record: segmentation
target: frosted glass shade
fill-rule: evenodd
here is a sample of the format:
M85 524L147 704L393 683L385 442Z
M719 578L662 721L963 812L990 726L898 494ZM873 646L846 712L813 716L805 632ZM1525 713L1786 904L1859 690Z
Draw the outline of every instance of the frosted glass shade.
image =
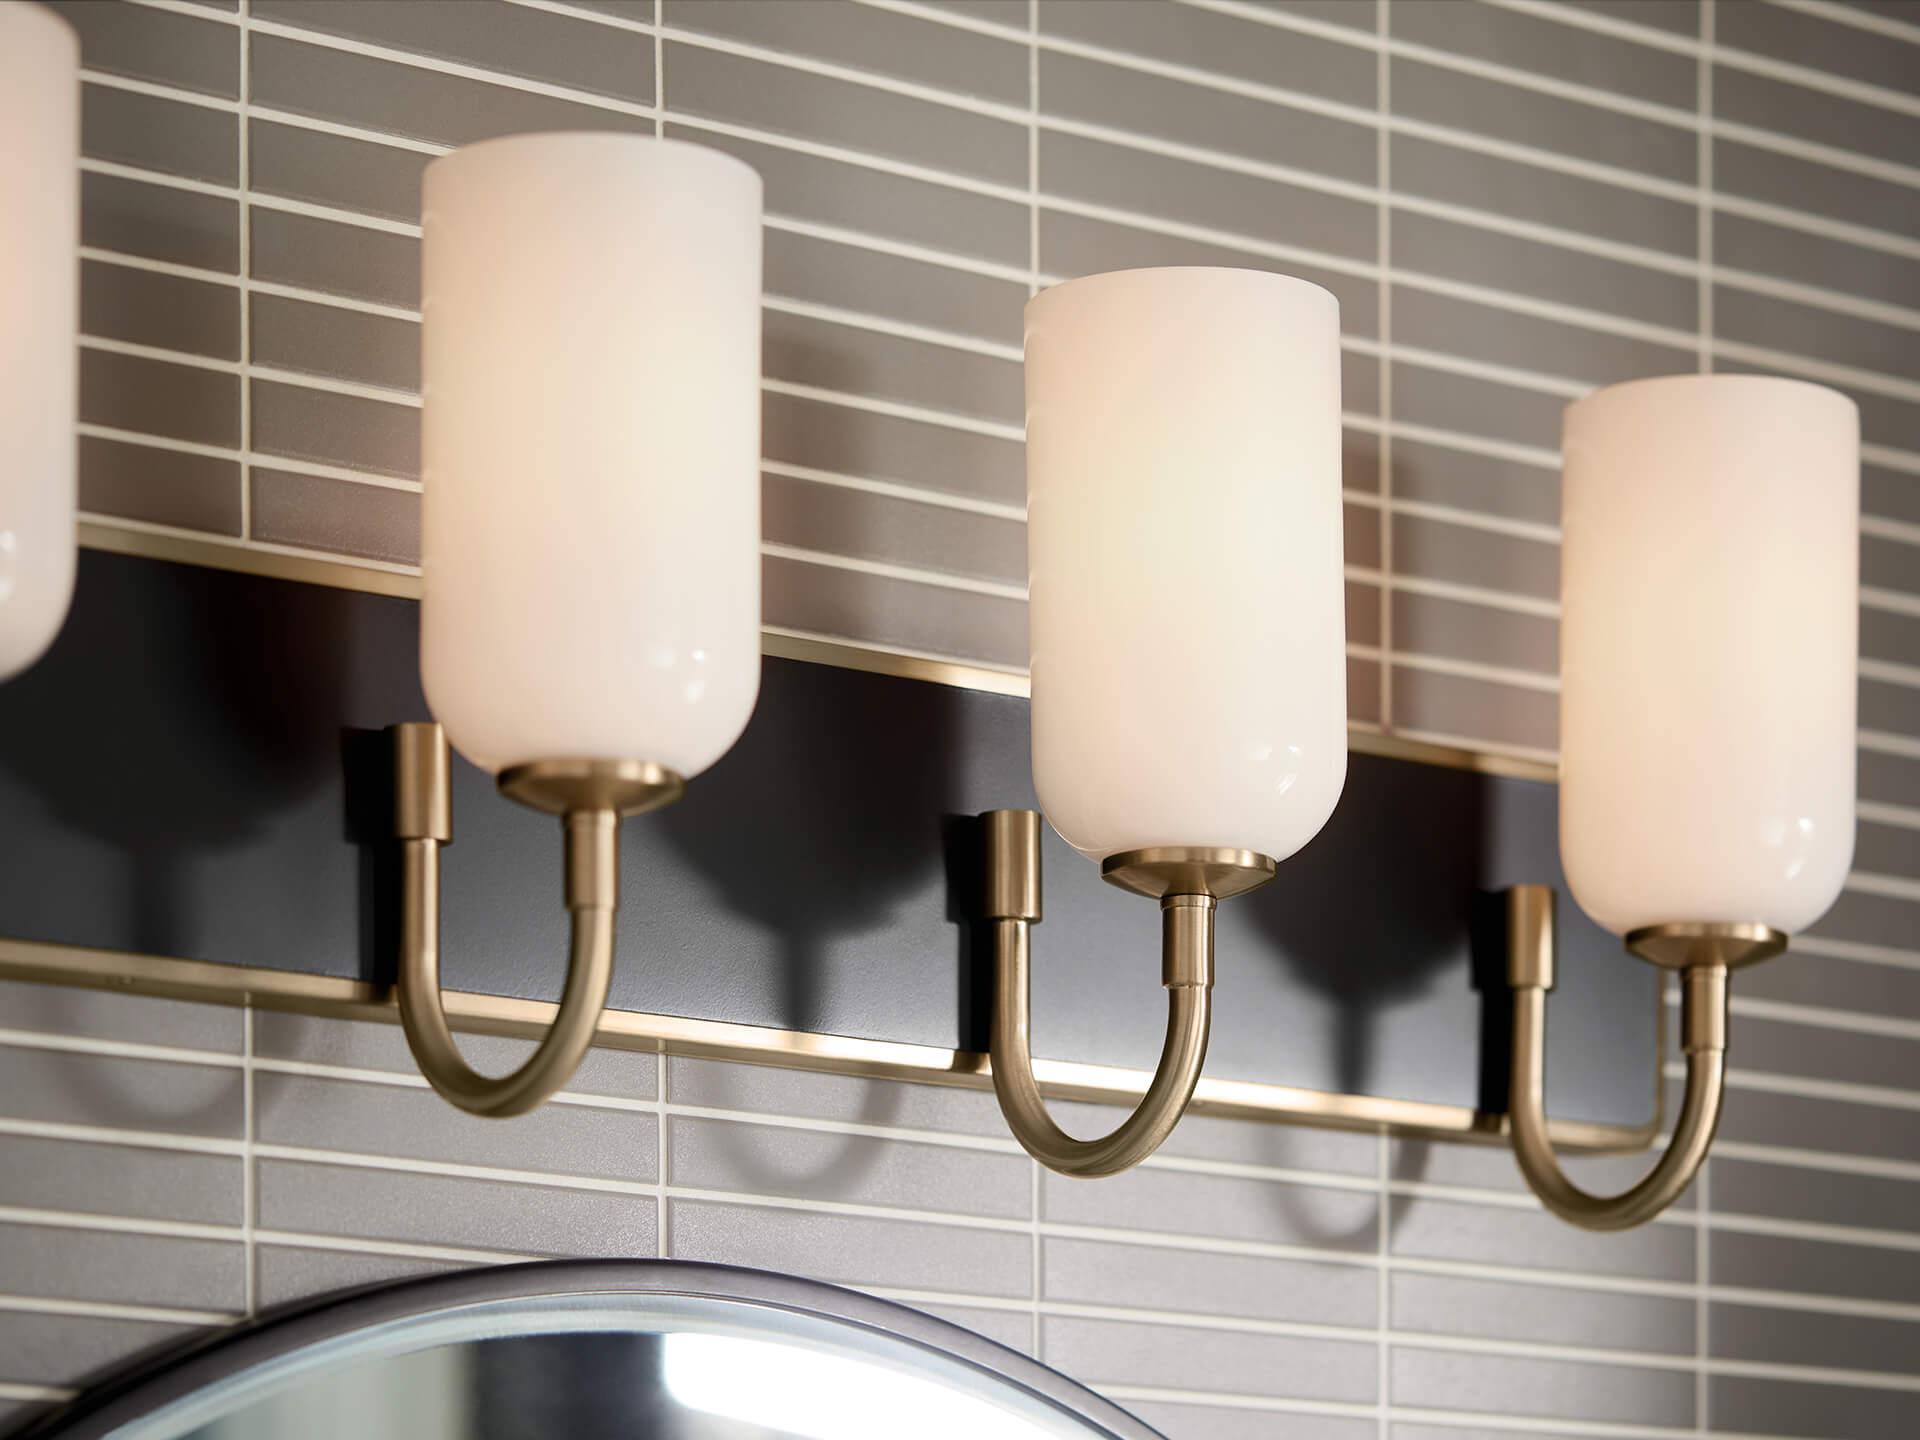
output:
M1762 376L1691 376L1632 382L1602 390L1568 407L1564 427L1561 851L1572 894L1592 918L1614 932L1669 922L1761 922L1791 934L1805 928L1835 901L1850 865L1854 833L1857 644L1858 422L1853 402L1825 387Z
M73 587L76 543L79 191L79 46L71 28L50 11L36 5L0 5L0 680L32 664L51 643L66 615Z
M454 746L485 769L549 759L629 759L659 763L689 778L713 764L742 732L757 698L760 662L759 454L761 295L761 181L749 167L708 148L625 135L547 134L484 142L431 163L424 182L422 664L427 698Z
M1181 268L1118 272L1072 281L1039 294L1025 311L1033 765L1036 788L1049 821L1074 847L1094 858L1148 846L1236 846L1284 859L1308 841L1328 818L1345 782L1346 736L1338 302L1324 289L1283 275L1229 269Z

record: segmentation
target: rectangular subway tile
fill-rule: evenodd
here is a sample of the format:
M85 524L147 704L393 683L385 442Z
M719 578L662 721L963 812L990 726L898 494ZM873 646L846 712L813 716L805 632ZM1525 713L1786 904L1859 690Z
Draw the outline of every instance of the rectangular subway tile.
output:
M261 1160L257 1168L257 1224L261 1229L529 1254L613 1257L655 1254L657 1206L651 1198L620 1193L281 1160Z
M1149 1165L1093 1186L1048 1172L1041 1177L1042 1220L1047 1224L1161 1232L1176 1215L1183 1235L1279 1245L1301 1245L1324 1249L1370 1252L1377 1242L1378 1197L1366 1190L1178 1171Z
M1054 118L1103 127L1257 163L1325 175L1354 184L1372 187L1378 175L1378 131L1370 123L1334 117L1067 54L1043 50L1039 59L1042 126Z
M1030 1163L1023 1155L878 1137L677 1116L669 1120L667 1146L670 1183L677 1187L1018 1219L1031 1215Z
M418 492L255 466L249 470L251 536L260 541L401 564L419 563L420 496Z
M1920 524L1920 476L1892 470L1869 463L1862 467L1862 511L1869 516Z
M1013 425L1020 425L1025 410L1021 367L1017 361L858 328L816 318L768 310L764 316L763 363L766 377L812 388L897 401L937 411Z
M0 1115L26 1121L238 1140L243 1128L243 1075L238 1066L218 1066L135 1059L0 1045Z
M1025 284L776 229L765 234L765 288L768 295L812 303L1018 347L1023 335L1022 313L1029 293Z
M953 1226L793 1209L672 1199L668 1215L669 1254L675 1258L787 1271L842 1284L1009 1298L1030 1296L1032 1237L1024 1231Z
M1709 1379L1708 1405L1716 1428L1733 1432L1817 1438L1821 1440L1881 1440L1911 1434L1916 1402L1913 1391L1759 1377L1718 1375Z
M654 44L651 36L549 11L510 5L446 5L440 0L385 0L374 6L355 0L252 0L252 16L449 61L649 104L654 96Z
M1691 258L1698 252L1697 208L1681 201L1555 170L1511 157L1490 155L1424 136L1397 133L1390 136L1392 185L1395 194L1490 212L1516 220Z
M642 1182L657 1179L656 1116L644 1112L548 1103L531 1114L504 1121L466 1115L424 1088L271 1073L256 1075L254 1106L257 1141L270 1145Z
M652 118L588 100L573 100L257 32L252 38L251 75L254 104L418 140L453 146L510 134L560 130L611 130L652 133ZM359 7L354 10L384 11L385 6Z
M240 359L240 304L238 288L100 261L85 260L81 267L81 328L85 335L224 360Z
M240 1008L0 979L0 1012L6 1028L67 1036L141 1043L238 1054L242 1047L243 1016Z
M1744 1305L1715 1300L1709 1307L1710 1353L1713 1357L1763 1365L1796 1365L1906 1375L1920 1373L1920 1321L1788 1310L1772 1306Z
M1785 1291L1823 1297L1909 1304L1920 1289L1920 1253L1908 1250L1743 1232L1721 1227L1714 1232L1709 1250L1710 1280L1715 1287L1733 1287L1746 1290Z
M1247 1124L1241 1119L1189 1113L1156 1153L1169 1157L1215 1160L1270 1169L1325 1172L1332 1175L1376 1176L1379 1160L1377 1136L1309 1126ZM1128 1107L1075 1101L1053 1101L1049 1109L1070 1133L1096 1134L1110 1131L1125 1119ZM1378 666L1366 661L1369 670L1377 671ZM996 1129L1004 1134L1004 1121Z
M1392 598L1392 629L1395 652L1465 661L1549 675L1558 673L1557 623L1550 618L1499 610L1469 602L1396 590Z
M1377 61L1366 49L1225 14L1171 7L1148 0L1050 0L1038 8L1042 37L1055 37L1200 71L1273 90L1297 92L1370 110L1376 103Z
M1859 646L1863 657L1920 666L1920 616L1864 606L1860 616ZM1877 706L1883 719L1898 719L1898 728L1910 732L1920 728L1915 722L1920 708L1920 698L1911 687L1898 686L1883 682L1862 682L1862 709L1864 728L1888 728L1864 718L1867 708L1865 691L1870 683L1876 693L1887 697Z
M1692 1427L1695 1415L1695 1379L1690 1370L1661 1369L1424 1349L1396 1343L1390 1361L1392 1403L1402 1407L1496 1413L1509 1416L1679 1428Z
M1382 632L1382 599L1379 587L1349 580L1345 587L1344 604L1347 639L1349 644L1377 647L1380 643Z
M1898 682L1863 679L1859 684L1858 719L1861 729L1893 732L1910 735L1920 732L1920 688ZM1874 613L1862 616L1860 645L1862 655L1869 660L1900 660L1903 654L1910 654L1916 623Z
M418 477L420 414L418 407L255 378L251 383L253 449L262 454L320 462L398 478Z
M884 77L1018 107L1028 104L1028 48L1020 41L938 24L912 15L856 9L828 0L664 0L663 23L672 29L716 36L787 55L802 56ZM1027 20L1023 14L1017 24L1024 31Z
M1735 1073L1746 1070L1895 1089L1920 1089L1920 1039L1860 1033L1744 1016L1738 1023L1738 1048L1729 1057Z
M1920 259L1735 214L1716 215L1713 227L1714 263L1722 271L1745 271L1891 304L1912 307L1920 300Z
M1696 1305L1691 1299L1582 1290L1557 1284L1515 1283L1396 1271L1391 1277L1391 1326L1397 1333L1418 1333L1691 1356L1695 1347Z
M418 1069L399 1024L352 1021L264 1011L254 1017L254 1053L260 1057L415 1075ZM652 1052L595 1048L590 1051L567 1086L567 1092L641 1099L655 1099L658 1057ZM499 1036L461 1035L461 1052L481 1071L503 1073L524 1062L535 1046L531 1041Z
M1836 958L1790 948L1787 953L1742 977L1741 993L1755 998L1897 1018L1920 1019L1920 969ZM1902 937L1893 937L1891 943L1902 944ZM1906 937L1905 943L1911 944L1916 937Z
M1393 443L1393 490L1394 498L1473 511L1535 523L1558 524L1560 508L1558 469L1479 454L1440 442L1396 436Z
M1716 137L1713 143L1714 191L1776 206L1789 213L1808 214L1904 237L1920 228L1920 189L1723 137Z
M422 172L433 156L421 151L341 136L254 117L248 125L250 185L254 192L411 223L419 220Z
M1002 118L683 43L669 42L665 47L666 98L672 111L875 155L960 177L1024 189L1027 177L1027 139L1024 127Z
M238 184L238 122L233 113L88 82L82 86L82 151L86 157L228 186Z
M92 248L235 275L239 266L239 206L236 200L154 185L120 176L87 173L82 175L82 243Z
M1095 1387L1123 1385L1160 1390L1192 1390L1362 1404L1374 1401L1378 1388L1378 1352L1374 1343L1110 1320L1046 1315L1042 1321L1042 1362Z
M256 1304L263 1309L372 1284L412 1279L471 1267L466 1262L401 1257L384 1254L264 1243L256 1248Z
M667 1059L668 1095L674 1105L751 1112L861 1124L999 1138L1007 1133L996 1099L986 1092L949 1086L874 1079L861 1076L804 1071L672 1055Z
M1559 447L1564 396L1405 361L1395 361L1392 367L1395 420L1434 429L1457 431L1474 437L1553 451Z
M1368 1328L1378 1323L1378 1272L1372 1267L1239 1255L1208 1254L1194 1250L1087 1241L1051 1235L1042 1241L1042 1301L1191 1313L1224 1320L1234 1318Z
M695 124L668 123L665 135L720 149L753 166L763 179L765 211L770 215L847 230L961 256L1024 269L1029 263L1029 207L1025 201L978 193L851 162L812 155L778 145L719 133Z
M917 1301L913 1308L941 1319L1021 1353L1032 1354L1034 1349L1034 1317L1025 1307L1009 1309Z
M1452 220L1398 210L1392 222L1392 262L1396 269L1413 272L1413 280L1430 277L1584 309L1600 316L1628 318L1691 332L1697 323L1698 285L1694 278L1521 237L1501 234Z
M1897 164L1911 165L1920 150L1920 116L1844 97L1723 64L1715 64L1712 80L1715 117L1768 132L1781 129L1783 116L1791 116L1790 134L1794 139Z
M1379 334L1379 283L1373 278L1290 260L1281 261L1253 252L1042 207L1039 235L1040 271L1064 279L1114 270L1158 266L1219 266L1270 271L1310 281L1332 292L1339 303L1341 332L1348 337L1373 338Z
M258 207L251 211L251 266L256 279L405 308L418 308L420 293L420 241L411 237Z
M1688 185L1696 179L1696 140L1692 128L1618 111L1398 55L1391 62L1391 90L1395 114L1432 124L1467 131L1500 141ZM1583 33L1570 28L1560 33L1577 37ZM1426 3L1411 9L1426 11Z
M1423 0L1390 9L1392 38L1622 96L1690 112L1698 98L1697 63L1692 57L1524 13L1483 5L1477 0Z
M1349 721L1370 725L1383 724L1382 705L1382 666L1378 661L1348 658L1346 680Z
M931 571L1019 585L1026 582L1025 528L1021 522L767 473L762 487L762 530L765 541L818 552L907 565Z
M1373 263L1377 255L1377 207L1371 202L1331 195L1245 172L1214 168L1110 143L1043 130L1039 144L1040 183L1043 196L1090 203L1273 244L1310 250L1329 257Z
M281 296L255 295L250 302L251 360L257 366L333 378L404 392L418 393L420 378L420 323Z
M1549 752L1557 746L1558 705L1555 693L1397 665L1393 671L1393 728L1473 742L1484 742Z
M1395 513L1392 520L1396 571L1401 575L1456 584L1538 600L1557 600L1559 585L1559 551L1553 542L1483 529L1433 517Z
M80 416L84 422L123 430L220 447L237 447L240 440L240 394L237 374L82 347L80 367Z
M1390 1245L1392 1256L1485 1263L1578 1272L1584 1274L1692 1281L1694 1273L1695 1235L1684 1225L1650 1224L1631 1231L1606 1234L1576 1230L1536 1207L1518 1208L1511 1205L1475 1205L1417 1197L1395 1206Z
M1859 792L1863 798L1920 808L1920 760L1901 755L1864 751L1858 757Z
M1912 948L1916 939L1914 902L1901 898L1853 891L1844 893L1831 909L1806 932L1812 935L1870 944Z
M1716 20L1715 45L1823 72L1873 86L1920 95L1920 74L1916 74L1911 45L1895 44L1867 29L1830 20L1822 16L1772 5L1732 5ZM1910 20L1914 13L1910 6L1902 5L1895 12Z
M197 1333L193 1327L152 1321L0 1310L0 1380L46 1386L81 1386L108 1371L138 1357L163 1351Z
M242 1161L236 1157L15 1135L0 1140L5 1162L0 1168L0 1206L81 1215L239 1225L242 1219Z
M1909 1160L1920 1153L1920 1111L1863 1103L1781 1094L1743 1088L1737 1082L1737 1070L1724 1099L1719 1137L1726 1141L1873 1159Z
M1394 344L1511 368L1551 378L1606 384L1647 376L1688 372L1697 367L1697 351L1619 335L1508 310L1430 291L1417 285L1396 284L1392 295Z
M90 69L228 99L239 98L239 31L235 26L178 12L87 0L68 0L53 7L79 33L83 65Z
M0 1224L0 1293L11 1296L240 1313L245 1307L245 1248L238 1239L221 1241L47 1226Z
M1861 584L1920 594L1920 576L1915 575L1912 563L1915 555L1915 547L1907 542L1863 534L1860 549Z
M1714 311L1716 339L1777 350L1895 377L1909 377L1920 362L1920 331L1749 291L1732 284L1715 285Z
M1027 660L1026 608L1023 601L771 556L762 561L763 617L770 626L1004 667L1024 668Z

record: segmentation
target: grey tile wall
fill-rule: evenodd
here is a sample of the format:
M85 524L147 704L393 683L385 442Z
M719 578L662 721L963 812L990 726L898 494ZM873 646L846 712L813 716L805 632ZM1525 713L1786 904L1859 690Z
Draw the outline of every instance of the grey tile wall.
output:
M1340 297L1346 345L1350 694L1356 722L1548 756L1556 745L1557 413L1587 386L1702 367L1806 374L1858 399L1869 445L1864 501L1860 877L1794 955L1741 976L1728 1113L1708 1176L1667 1219L1626 1236L1590 1237L1544 1219L1499 1151L1195 1118L1137 1175L1086 1186L1035 1175L982 1094L597 1052L565 1102L505 1127L468 1125L421 1089L393 1029L0 984L0 1427L19 1422L114 1360L259 1307L374 1279L533 1254L673 1254L802 1271L918 1302L1103 1385L1173 1437L1757 1434L1877 1438L1920 1429L1920 573L1920 16L1907 1L1447 0L680 0L624 5L257 0L195 7L93 0L63 5L85 52L83 505L95 519L402 567L418 560L417 192L422 165L450 145L514 130L583 126L660 132L725 149L757 167L767 186L766 607L772 626L1018 668L1025 652L1018 310L1034 284L1135 264L1231 264L1306 275ZM1634 1160L1584 1163L1595 1183L1619 1184ZM523 1046L476 1041L480 1063L508 1064Z
M1559 409L1587 386L1710 365L1777 370L1843 382L1863 404L1874 452L1866 509L1912 576L1920 411L1912 390L1920 296L1920 123L1912 120L1920 46L1908 11L1768 1L1592 0L1548 6L1492 0L1034 0L929 5L860 0L672 0L624 5L273 0L185 10L136 0L64 3L83 35L86 71L86 509L97 518L406 568L417 562L417 183L431 155L486 135L566 126L650 130L724 148L759 168L768 184L767 621L775 627L1019 668L1022 641L1019 310L1032 287L1103 268L1183 262L1279 268L1327 284L1342 300L1352 434L1346 480L1373 535L1348 562L1387 583L1383 623L1355 626L1355 722L1550 754L1552 588L1495 568L1471 584L1419 567L1431 519L1497 536L1511 520L1553 527ZM1908 613L1911 583L1869 595L1870 635Z

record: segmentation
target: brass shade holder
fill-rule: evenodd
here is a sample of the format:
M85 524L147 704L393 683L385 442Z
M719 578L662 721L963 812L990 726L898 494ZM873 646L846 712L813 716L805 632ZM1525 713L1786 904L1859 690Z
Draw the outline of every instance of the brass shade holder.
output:
M402 847L402 936L396 1000L406 1037L422 1073L440 1096L469 1113L497 1118L522 1114L538 1106L571 1078L594 1039L607 999L612 974L618 894L618 834L620 818L669 805L684 792L682 777L657 765L628 761L556 760L516 766L499 774L501 794L561 819L565 838L565 900L573 925L565 989L552 1025L523 1065L506 1076L488 1077L469 1067L453 1038L443 1002L439 969L439 849L452 841L449 753L443 730L432 722L391 726L395 767L395 833Z
M1681 1031L1686 1064L1684 1097L1667 1150L1643 1180L1617 1196L1598 1197L1575 1186L1560 1169L1548 1131L1544 1087L1546 996L1555 983L1554 891L1544 885L1521 885L1508 890L1508 984L1515 994L1509 1112L1514 1152L1522 1175L1547 1208L1561 1218L1589 1230L1610 1231L1635 1227L1661 1213L1687 1188L1705 1159L1717 1129L1724 1090L1730 972L1784 952L1789 937L1761 924L1664 924L1631 931L1625 938L1626 949L1643 960L1680 973L1683 989Z
M1250 890L1274 878L1275 861L1256 852L1229 849L1159 848L1118 853L1103 862L1103 879L1161 902L1163 984L1169 993L1167 1033L1160 1060L1143 1099L1120 1126L1100 1139L1080 1140L1068 1135L1049 1116L1034 1071L1030 1045L1031 928L1041 920L1040 815L1032 810L999 810L985 813L985 915L992 925L996 988L990 1046L992 1080L1005 1116L1016 1138L1033 1158L1061 1174L1089 1178L1119 1173L1151 1155L1171 1132L1191 1100L1202 1071L1210 1031L1214 954L1214 913L1218 900Z

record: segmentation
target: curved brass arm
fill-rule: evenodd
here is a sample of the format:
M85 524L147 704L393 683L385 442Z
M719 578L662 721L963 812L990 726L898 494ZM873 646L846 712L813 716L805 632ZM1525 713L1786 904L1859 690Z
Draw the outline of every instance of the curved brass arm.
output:
M1532 1189L1550 1211L1571 1223L1600 1232L1632 1228L1660 1214L1684 1192L1706 1158L1719 1122L1724 1086L1730 968L1778 954L1786 937L1758 925L1671 925L1637 931L1627 937L1628 948L1643 959L1682 972L1682 1046L1687 1060L1684 1096L1667 1150L1644 1179L1618 1196L1596 1197L1573 1184L1560 1169L1549 1134L1544 1089L1546 994L1554 986L1554 892L1545 886L1519 886L1509 891L1508 980L1514 992L1514 1027L1509 1109L1515 1160Z
M665 771L639 778L641 768L578 762L508 771L501 778L501 789L516 798L561 815L565 837L565 901L573 923L568 973L555 1021L530 1058L508 1075L492 1078L470 1068L455 1043L444 1011L439 970L439 851L452 839L447 747L440 726L433 724L395 725L396 832L402 843L402 936L396 999L407 1040L424 1076L440 1095L459 1108L481 1116L508 1117L532 1110L569 1081L590 1047L608 996L613 966L618 889L618 829L622 814L668 802L680 792L679 778Z
M1065 1133L1049 1116L1033 1071L1030 1047L1030 979L1031 927L1040 920L1039 814L1031 811L994 811L982 816L986 831L987 914L993 926L996 994L991 1037L992 1078L1010 1129L1030 1155L1059 1174L1094 1178L1124 1171L1152 1154L1172 1131L1190 1100L1202 1071L1210 1032L1216 890L1231 894L1272 876L1272 860L1237 852L1137 852L1108 860L1105 873L1116 883L1161 899L1163 984L1169 991L1168 1031L1159 1063L1142 1102L1116 1130L1101 1138L1081 1141Z

